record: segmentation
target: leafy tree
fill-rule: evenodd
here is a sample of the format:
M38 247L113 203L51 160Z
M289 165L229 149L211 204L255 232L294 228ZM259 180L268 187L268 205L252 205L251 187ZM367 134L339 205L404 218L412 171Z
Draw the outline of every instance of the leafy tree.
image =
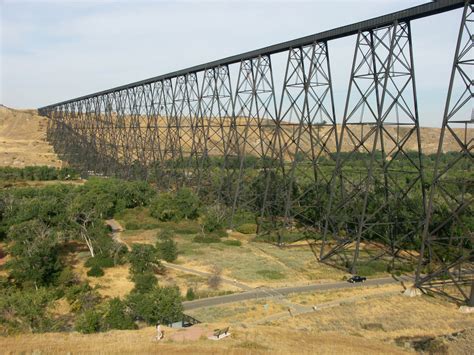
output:
M164 260L168 262L172 262L176 260L178 255L177 244L176 242L171 239L167 238L167 239L157 241L156 246L157 252L159 257Z
M107 310L104 316L104 320L103 321L105 329L122 329L120 330L129 329L136 329L136 326L130 313L126 305L123 301L116 297L110 300L107 305Z
M177 221L184 219L196 219L199 215L199 197L187 188L182 188L176 194L168 193L160 193L150 204L150 214L154 217L162 221L168 221L172 220Z
M24 284L31 284L38 287L52 284L58 276L61 271L62 267L59 257L59 245L54 232L42 222L37 220L22 223L11 228L8 236L12 244L9 249L12 259L5 264L10 271L10 275L17 283Z
M181 319L182 317L183 306L182 306L180 293L178 287L158 287L145 294L139 293L132 293L127 297L126 302L130 308L134 317L143 320L149 324L154 324L158 321L162 323L169 323Z
M49 309L55 299L55 291L44 288L40 288L37 290L31 289L27 290L11 289L0 289L0 323L12 330L36 332L42 332L54 330L54 322L50 314Z
M145 244L133 244L131 252L129 254L129 260L131 264L130 271L132 275L141 274L154 271L162 267L158 257L156 249L154 246Z
M158 283L157 279L153 273L149 272L146 272L142 274L136 274L132 276L132 279L135 284L135 286L132 292L137 293L146 293L154 289L158 284Z

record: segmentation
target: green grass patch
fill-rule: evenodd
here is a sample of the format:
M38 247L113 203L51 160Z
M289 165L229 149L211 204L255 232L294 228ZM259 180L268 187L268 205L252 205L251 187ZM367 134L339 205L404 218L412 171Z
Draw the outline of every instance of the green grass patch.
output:
M243 234L255 234L257 230L257 225L253 223L246 223L241 225L236 228L236 231Z
M223 244L231 246L240 246L242 245L241 241L237 240L229 240L231 239L223 241Z
M256 273L266 279L275 280L284 279L285 277L286 276L282 273L278 271L274 270L258 270Z

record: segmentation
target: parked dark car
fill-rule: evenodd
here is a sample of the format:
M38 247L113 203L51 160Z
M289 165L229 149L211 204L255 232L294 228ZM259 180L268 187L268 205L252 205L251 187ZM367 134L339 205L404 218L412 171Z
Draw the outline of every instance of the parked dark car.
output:
M366 277L360 276L356 276L358 275L354 276L353 276L350 278L348 280L349 283L357 283L366 281Z

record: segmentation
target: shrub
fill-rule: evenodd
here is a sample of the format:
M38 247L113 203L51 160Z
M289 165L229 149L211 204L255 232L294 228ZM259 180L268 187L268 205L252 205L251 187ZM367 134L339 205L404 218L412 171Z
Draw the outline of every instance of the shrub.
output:
M156 247L159 257L164 260L168 262L172 262L176 260L178 255L177 246L176 242L175 242L171 239L163 239L165 240L160 240L156 243Z
M98 266L94 265L89 271L88 269L87 276L94 277L102 277L104 274L104 272L102 268Z
M223 241L223 244L231 246L240 246L242 245L241 241L238 240L234 240L231 239Z
M74 285L78 283L78 279L77 275L75 275L71 267L67 267L62 270L57 279L55 283L58 286L65 287L69 287Z
M205 231L208 232L222 231L224 229L226 213L225 208L222 206L217 204L211 206L207 208L202 222L202 226Z
M132 280L135 284L135 286L132 292L139 293L146 293L150 291L155 288L158 284L158 283L157 279L153 273L148 272L146 273L133 275Z
M66 300L70 303L72 312L79 312L93 308L100 303L101 298L97 291L91 288L91 287L87 282L83 282L83 283L71 286L65 290L65 294Z
M186 294L185 298L187 299L185 300L191 301L195 299L196 297L196 295L193 289L194 288L188 288Z
M130 312L128 312L126 304L118 298L112 298L108 303L107 311L104 317L103 323L105 329L118 329L122 330L129 329L137 329Z
M92 257L87 260L84 265L91 268L93 267L106 268L114 267L114 262L113 258L107 256L101 255L97 255L94 257Z
M240 233L245 234L255 234L257 230L257 225L253 223L246 223L237 227L236 230L237 231Z
M130 230L138 230L143 228L141 228L142 226L135 222L126 222L125 225L125 229Z
M210 288L217 289L220 285L222 281L222 279L221 275L222 271L218 266L214 265L213 265L212 269L211 274L208 279L208 285Z
M102 327L101 323L102 321L102 314L96 309L88 309L81 314L76 320L74 327L76 331L86 334L94 333L100 331Z
M162 240L173 239L175 236L172 230L168 229L163 229L157 234L157 238Z

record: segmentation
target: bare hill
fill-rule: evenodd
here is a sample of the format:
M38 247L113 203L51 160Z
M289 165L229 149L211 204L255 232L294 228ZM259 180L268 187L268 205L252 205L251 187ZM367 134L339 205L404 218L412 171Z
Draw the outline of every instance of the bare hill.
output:
M27 166L44 165L57 167L61 167L61 162L53 151L52 147L46 140L46 135L47 119L42 117L37 114L36 110L16 110L0 105L0 166L22 167Z
M62 166L62 163L46 140L47 119L39 116L35 110L16 110L0 105L0 166L7 166L22 167L32 165ZM421 133L422 149L425 154L431 154L437 151L440 129L423 127ZM286 147L286 156L293 156L296 145L290 143L296 138L298 129L296 124L286 123L283 128L282 140ZM223 150L223 140L218 133L209 139L208 148L211 155L219 155ZM452 135L448 132L445 139L443 151L460 151L459 147ZM256 130L250 129L247 133L248 145L257 150L261 147ZM190 128L183 125L180 134L180 138L184 147L191 146ZM308 151L311 145L311 139L304 129L300 138L303 150ZM416 136L413 134L405 144L406 151L417 150ZM401 127L398 133L394 127L388 127L387 131L394 137L398 135L402 138L406 133L408 128ZM468 129L466 137L461 129L455 129L456 134L468 141L473 139L474 129ZM367 133L368 127L363 131L358 127L352 127L353 135L360 137ZM353 148L346 134L342 149L347 152ZM238 129L243 136L245 118L239 118L237 123ZM165 136L166 126L165 122L160 122L158 130L160 136ZM395 147L389 138L385 138L385 143L389 153ZM334 139L330 139L327 143L327 147L331 152L336 150ZM271 140L272 125L269 124L263 129ZM328 135L328 128L320 127L320 137ZM218 132L217 122L213 122L211 131ZM221 134L226 134L229 129L225 129ZM140 125L140 129L145 130L145 126ZM370 141L366 144L370 150ZM134 151L139 150L139 147L135 147ZM339 132L341 127L337 126Z

